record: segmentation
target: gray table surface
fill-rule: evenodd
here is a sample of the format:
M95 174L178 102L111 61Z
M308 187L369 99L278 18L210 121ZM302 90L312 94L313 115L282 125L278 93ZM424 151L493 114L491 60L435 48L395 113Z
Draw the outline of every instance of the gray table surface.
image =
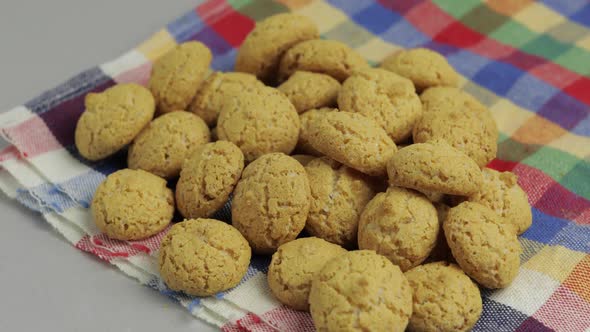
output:
M0 220L2 227L0 234L0 331L216 331L212 327L197 320L181 307L154 291L125 276L115 268L89 255L75 249L42 220L41 216L26 209L0 194ZM40 1L2 0L0 4L0 113L22 103L75 74L94 65L113 59L145 39L176 17L197 4L197 0L158 1L154 0L113 0L91 1L67 0Z

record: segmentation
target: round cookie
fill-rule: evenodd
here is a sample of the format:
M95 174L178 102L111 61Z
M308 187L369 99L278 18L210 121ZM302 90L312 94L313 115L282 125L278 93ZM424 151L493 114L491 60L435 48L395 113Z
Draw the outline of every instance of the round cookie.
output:
M518 184L516 175L510 172L500 172L487 168L483 168L483 184L478 192L468 198L469 201L479 203L488 207L515 227L518 235L520 235L530 227L532 223L532 214L527 195Z
M155 108L154 98L146 88L134 83L119 84L107 89L101 93L88 93L85 97L85 110L79 118L75 131L75 144L79 152L84 158L94 161L106 158L118 151L131 142L136 135L147 125L154 116Z
M176 201L179 212L186 218L208 217L221 208L228 200L230 195L239 179L244 167L244 157L240 149L232 143L227 141L218 141L198 147L190 157L185 161L176 186Z
M341 111L360 113L374 120L381 125L392 140L397 143L402 142L410 136L415 123L420 117L422 113L420 100L415 91L411 81L386 70L374 68L367 68L356 72L343 83L342 89L338 97L338 106Z
M429 87L436 86L457 86L459 79L459 75L441 54L431 50L423 48L415 48L413 49L401 50L391 55L382 61L381 67L398 74L409 79L414 83L416 90L421 91Z
M345 253L348 251L337 245L315 237L309 238L301 238L281 245L273 255L268 270L268 276L267 276L269 287L277 299L282 303L296 310L300 310L305 311L309 310L308 298L313 277L328 261L337 256Z
M245 73L235 72L213 72L203 83L192 101L188 107L188 111L192 112L202 118L210 127L216 125L220 110L228 100L241 91L249 89L254 86L254 87L263 85L254 75Z
M292 158L298 161L301 165L305 167L306 166L313 160L317 158L316 156L302 154L298 154L296 155L291 155Z
M247 91L242 91L224 104L219 117L217 127L217 133L220 140L227 140L237 145L242 151L247 161L252 161L262 155L273 152L281 152L290 154L295 147L299 138L300 122L297 112L286 96L274 88L260 86Z
M406 272L405 275L413 291L413 312L408 325L408 331L438 331L443 332L470 331L482 314L482 298L478 287L473 282L457 265L444 262L437 262L418 266Z
M305 228L310 234L336 244L342 245L346 248L356 247L359 218L365 206L373 197L375 193L367 176L326 157L312 160L305 168L309 179L311 191L311 202Z
M271 153L262 156L251 163L243 170L242 177L234 191L231 210L232 214L232 223L247 239L255 252L261 254L273 253L281 244L294 240L304 227L310 204L310 190L308 178L304 168L294 159L281 153Z
M466 92L455 87L450 87L438 86L429 88L422 92L420 96L424 113L433 112L451 109L458 110L462 110L466 112L474 112L478 113L483 112L489 112L488 109L475 98Z
M445 141L450 145L463 152L476 162L478 166L483 167L496 157L497 149L498 130L494 120L489 112L466 112L460 109L442 109L438 111L429 113L417 122L413 129L413 139L414 143L423 143L430 140L440 139Z
M147 126L142 131L135 139L128 152L128 167L132 169L142 169L162 177L170 179L179 176L183 161L198 147L210 141L210 134L209 129L203 120L190 112L178 111L162 115L154 120Z
M386 174L386 165L397 150L395 143L391 140L385 131L374 121L358 113L342 112L326 112L319 121L309 121L308 126L308 132L307 139L314 149L327 156L339 162L366 174L376 176L382 176Z
M370 331L375 332L382 331L386 332L404 331L412 312L412 292L407 280L398 267L390 262L384 257L368 250L360 250L346 253L338 256L329 261L313 278L309 299L311 316L318 332L343 331Z
M439 230L439 222L436 210L430 201L420 193L402 188L390 187L386 192L377 194L366 206L360 217L358 235L358 244L360 249L371 249L386 257L393 263L399 266L402 271L406 271L411 268L420 264L427 258L435 245Z
M160 58L153 64L151 75L149 83L149 88L152 92L156 101L158 112L163 113L180 110L185 110L196 94L208 71L212 58L212 53L205 45L197 41L191 41L180 44Z
M213 219L191 219L175 224L161 241L158 264L161 277L169 288L175 291L181 291L189 295L200 296L209 296L236 286L247 272L251 256L251 250L246 240L235 228L221 221Z
M310 19L304 16L290 13L284 13L271 16L256 24L256 26L248 35L238 50L236 57L235 71L250 73L256 75L259 79L267 83L273 83L278 69L280 60L285 51L300 42L311 39L319 38L319 32L314 22Z
M301 130L298 142L296 148L296 150L302 153L315 156L322 156L322 153L313 148L309 142L309 124L312 122L322 118L325 113L334 111L335 112L339 110L332 108L327 108L313 109L309 110L300 115Z
M341 87L340 83L330 76L324 74L301 71L297 71L286 81L280 85L277 89L286 95L295 107L298 113L302 113L308 110L318 108L335 106L337 97Z
M449 210L443 226L446 239L454 257L463 270L472 278L485 287L494 289L507 287L517 276L519 268L521 248L516 235L512 227L507 227L501 217L487 207L478 203L470 202L464 202Z
M482 184L483 178L480 168L474 161L462 152L452 147L443 141L431 141L424 143L416 143L401 149L390 159L387 168L390 184L422 191L431 191L448 194L467 196L477 192Z
M286 51L280 62L279 71L279 81L284 81L297 71L306 71L326 74L341 82L345 80L356 70L368 67L367 61L347 45L339 41L331 40L314 39L299 43Z
M140 240L156 234L163 230L171 221L174 213L174 199L172 191L166 187L166 181L156 175L140 170L123 169L110 174L98 187L94 195L91 205L91 211L94 221L98 228L110 238L120 240Z

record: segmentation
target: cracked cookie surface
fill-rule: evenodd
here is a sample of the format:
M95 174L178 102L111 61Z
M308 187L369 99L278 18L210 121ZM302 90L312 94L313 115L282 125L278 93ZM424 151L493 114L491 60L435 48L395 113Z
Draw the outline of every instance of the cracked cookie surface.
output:
M479 288L457 265L444 262L437 262L418 266L406 272L405 275L413 291L413 312L408 327L409 331L441 332L470 331L480 317L482 310L482 301Z
M321 332L338 331L389 331L404 331L412 311L412 292L407 280L399 268L384 257L368 250L350 251L338 256L328 262L313 279L309 299L311 315L317 330Z
M315 274L331 259L339 255L346 253L346 250L337 245L315 237L301 238L281 245L272 257L267 276L270 289L280 302L294 309L304 311L309 310L308 298L312 280Z
M456 87L449 87L440 86L429 88L422 92L420 96L424 113L435 112L441 110L449 110L447 109L460 110L466 112L489 112L489 110L474 97L468 93Z
M176 188L176 201L178 209L185 218L191 218L208 217L218 210L228 201L229 197L241 175L244 165L244 158L240 149L233 143L226 141L219 141L198 147L190 157L184 163Z
M446 239L454 257L461 268L471 277L483 286L491 289L507 287L516 277L519 270L521 247L513 228L506 226L504 221L493 211L487 207L478 203L470 202L464 202L449 210L443 226Z
M422 105L411 81L387 70L375 68L368 68L357 71L344 82L338 98L338 106L341 111L360 113L372 119L382 127L394 142L402 142L410 136L414 125L422 113Z
M178 111L165 114L155 119L147 126L142 131L134 140L128 151L128 166L132 169L142 169L162 177L170 179L178 176L184 160L191 155L194 150L200 146L210 141L210 133L209 129L203 120L190 112Z
M234 287L238 284L246 273L250 262L251 252L248 242L244 238L235 228L223 222L213 219L191 219L175 224L164 237L161 243L158 260L160 275L169 288L175 291L182 291L187 294L198 296L209 296Z
M185 110L197 92L207 73L212 59L212 53L203 43L196 41L191 41L180 44L154 62L149 83L149 88L153 94L156 101L157 108L159 113L165 113L180 110Z
M166 187L166 181L156 175L140 170L123 169L110 174L98 187L94 195L91 205L91 212L95 223L99 229L111 238L121 240L137 240L147 238L160 232L170 223L174 212L174 199L172 191Z
M232 223L245 237L249 242L254 252L262 254L274 253L281 244L294 240L304 227L310 204L310 190L308 178L304 168L298 161L282 153L271 153L262 156L247 166L242 173L242 177L236 186L232 202Z
M297 71L286 81L280 85L277 89L286 95L295 107L298 113L302 113L308 110L325 107L331 107L336 105L336 100L341 87L340 83L330 76L325 74L302 71Z
M359 221L358 240L359 248L373 250L386 257L393 263L399 266L402 271L406 271L411 268L420 264L428 257L435 245L440 227L436 210L432 203L423 195L411 190L395 187L389 187L386 192L377 194L367 205L363 211Z
M132 83L118 84L100 93L88 93L85 98L85 110L79 118L75 131L75 144L79 152L84 158L94 161L106 158L129 144L133 139L150 121L154 117L155 107L154 99L149 90L139 85Z
M312 160L305 168L309 179L311 191L311 202L305 228L310 234L347 248L356 248L359 217L365 206L375 194L368 177L361 173L337 162L327 157Z
M310 132L309 130L311 122L316 121L322 118L325 113L330 112L337 112L339 109L325 107L325 108L316 109L312 109L305 112L299 115L301 124L301 129L299 139L296 148L296 150L302 153L315 156L322 156L322 153L313 148L310 142Z

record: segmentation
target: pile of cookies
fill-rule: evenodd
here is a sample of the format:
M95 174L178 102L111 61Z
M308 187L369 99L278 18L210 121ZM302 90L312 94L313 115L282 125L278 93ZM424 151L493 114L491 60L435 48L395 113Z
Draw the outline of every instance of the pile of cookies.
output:
M518 273L520 248L517 238L533 222L527 198L513 173L496 171L485 167L496 156L498 131L489 109L458 87L459 76L441 54L425 49L402 50L386 58L378 68L373 68L351 48L341 42L319 39L318 29L310 19L294 14L278 14L258 23L238 51L234 72L208 72L213 54L200 42L182 43L154 63L148 89L135 84L119 84L101 93L89 93L74 136L79 153L89 160L101 160L128 146L128 168L113 173L97 188L91 208L96 225L111 239L136 240L158 234L170 224L176 210L186 219L172 226L160 245L159 260L160 275L171 289L205 297L236 286L246 273L252 253L273 256L268 272L268 285L279 302L297 310L309 310L318 331L463 331L471 329L483 311L479 285L494 289L508 286ZM233 196L231 225L209 218Z

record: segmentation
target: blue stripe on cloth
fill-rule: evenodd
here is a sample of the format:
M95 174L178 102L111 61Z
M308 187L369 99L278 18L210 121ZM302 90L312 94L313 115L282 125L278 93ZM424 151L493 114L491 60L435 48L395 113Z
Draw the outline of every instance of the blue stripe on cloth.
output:
M335 7L339 8L350 16L359 12L374 4L376 2L373 0L358 0L354 1L346 0L327 0L328 3Z
M493 331L498 332L507 331L515 331L528 317L528 316L510 307L492 300L486 295L484 290L482 293L483 310L480 318L472 330L473 331Z
M540 0L543 4L564 16L568 16L575 15L583 7L587 4L587 0Z
M374 34L380 34L386 31L391 25L391 24L399 21L403 18L396 13L388 10L382 6L378 3L374 3L355 14L352 18L353 20L361 25Z
M578 10L577 12L572 14L569 18L574 21L587 27L590 27L590 3L586 3L586 5Z
M573 223L570 223L567 225L558 232L548 244L553 245L559 245L563 246L572 250L578 251L586 253L590 253L590 225L581 225Z
M33 199L35 204L56 212L61 213L70 208L77 206L78 204L72 200L69 196L58 189L55 185L45 183L33 188L25 189L19 189L18 194L27 192Z
M178 43L181 43L192 39L195 31L199 31L207 25L202 21L194 10L191 10L167 25L167 29L173 37Z
M16 200L24 206L32 210L43 214L48 213L53 211L50 207L40 204L40 202L32 196L32 194L26 190L17 190Z
M545 214L536 208L532 207L533 223L529 229L521 235L522 237L539 242L546 244L550 243L557 234L570 223L569 221Z

